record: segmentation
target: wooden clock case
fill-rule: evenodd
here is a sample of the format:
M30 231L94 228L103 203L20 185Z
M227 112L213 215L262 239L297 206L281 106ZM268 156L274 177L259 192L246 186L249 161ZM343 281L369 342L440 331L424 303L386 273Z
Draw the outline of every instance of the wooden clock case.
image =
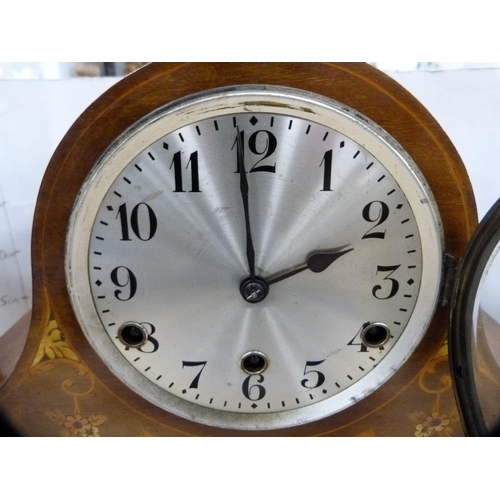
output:
M118 83L96 100L79 118L67 133L51 159L41 186L34 220L32 244L33 294L33 312L27 340L19 362L0 390L0 407L23 436L177 436L197 435L214 436L272 435L279 436L343 436L376 435L397 436L462 435L463 431L454 398L447 354L448 307L438 306L434 319L423 340L411 357L386 384L343 412L310 424L267 432L242 432L215 428L188 421L156 407L133 392L112 374L87 342L73 313L65 283L64 262L66 233L73 204L88 173L112 141L144 115L173 100L207 89L240 84L268 84L294 87L330 97L359 111L377 123L396 139L415 161L426 178L438 204L445 236L445 251L459 259L477 223L474 198L464 165L449 139L435 120L420 103L396 82L369 65L354 63L154 63L146 66Z

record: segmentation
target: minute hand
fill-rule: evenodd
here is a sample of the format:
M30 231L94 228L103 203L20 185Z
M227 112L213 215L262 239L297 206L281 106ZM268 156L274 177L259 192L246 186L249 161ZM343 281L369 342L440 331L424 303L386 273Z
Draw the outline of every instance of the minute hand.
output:
M237 129L237 167L240 174L240 189L243 205L245 222L246 238L246 252L249 269L250 278L255 279L255 255L250 227L249 206L249 188L245 170L243 142L242 137L243 132L240 133L238 126Z
M271 285L308 269L315 273L319 273L325 270L337 259L353 250L353 248L349 248L344 250L336 250L315 252L309 255L305 264L285 272L279 273L266 280L267 285Z

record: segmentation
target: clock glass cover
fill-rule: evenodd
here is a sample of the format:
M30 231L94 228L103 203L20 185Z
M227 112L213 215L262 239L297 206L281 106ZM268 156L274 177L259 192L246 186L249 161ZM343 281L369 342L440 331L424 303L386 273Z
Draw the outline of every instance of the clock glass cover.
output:
M71 300L80 323L91 344L114 373L136 392L167 411L204 424L237 429L270 429L307 423L343 410L379 387L406 361L426 331L438 300L443 250L440 219L430 191L414 162L390 136L367 118L337 102L295 89L269 86L248 86L217 89L177 101L146 116L115 141L93 168L76 203L67 237L66 274Z
M450 351L457 399L466 433L471 436L500 435L500 315L498 304L500 281L500 199L485 216L471 240L460 266L451 318L451 332Z

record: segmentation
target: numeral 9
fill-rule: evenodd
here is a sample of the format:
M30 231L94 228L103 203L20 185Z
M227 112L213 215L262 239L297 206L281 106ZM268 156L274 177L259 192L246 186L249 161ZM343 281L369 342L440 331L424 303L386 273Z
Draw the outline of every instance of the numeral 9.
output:
M115 290L114 294L117 299L123 301L127 301L133 298L136 293L137 289L137 280L135 276L131 270L124 266L121 266L114 268L110 275L111 280L113 284L121 288L128 288L128 296L123 296L124 292L121 290Z

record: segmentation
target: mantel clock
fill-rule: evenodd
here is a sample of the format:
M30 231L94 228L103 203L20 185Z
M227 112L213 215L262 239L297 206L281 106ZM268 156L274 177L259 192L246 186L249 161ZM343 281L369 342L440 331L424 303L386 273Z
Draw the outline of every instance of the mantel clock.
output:
M445 344L453 272L477 221L472 191L461 159L438 124L415 98L384 74L365 64L304 63L178 64L150 64L116 84L88 108L67 133L48 166L37 203L33 239L34 308L29 338L18 366L0 392L0 400L23 433L37 435L397 435L452 431L462 433L451 390Z

